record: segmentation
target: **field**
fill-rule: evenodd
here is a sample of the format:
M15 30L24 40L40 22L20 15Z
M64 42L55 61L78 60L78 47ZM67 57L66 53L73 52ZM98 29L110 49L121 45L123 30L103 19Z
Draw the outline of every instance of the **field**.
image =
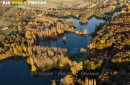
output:
M1 26L5 27L11 24L11 22L7 21L1 21L0 19L0 28Z
M7 36L13 33L13 31L11 30L2 30L1 29L0 34L6 35L4 36Z
M66 0L55 0L57 1L53 0L46 0L47 3L51 4L55 4L59 5L64 3Z

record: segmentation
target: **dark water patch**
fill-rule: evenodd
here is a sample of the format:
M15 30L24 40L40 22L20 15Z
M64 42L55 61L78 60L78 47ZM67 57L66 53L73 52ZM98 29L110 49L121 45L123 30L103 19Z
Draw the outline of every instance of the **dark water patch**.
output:
M65 72L69 72L70 71L61 70L63 69L59 70L52 70L45 72L39 72L35 73L31 72L30 66L27 64L26 59L23 58L17 61L12 60L12 58L8 58L10 59L5 59L3 63L3 61L1 62L0 63L0 76L1 74L0 79L1 80L0 83L2 85L42 85L46 84L44 85L49 85L51 84L51 80L53 80L53 79L58 81L59 80L65 76ZM38 74L40 75L37 75Z

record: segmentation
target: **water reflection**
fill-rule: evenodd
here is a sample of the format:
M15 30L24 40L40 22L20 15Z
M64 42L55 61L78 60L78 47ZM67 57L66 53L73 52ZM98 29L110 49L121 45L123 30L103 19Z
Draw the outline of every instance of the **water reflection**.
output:
M50 40L44 41L40 41L40 45L52 47L56 47L67 48L68 52L73 53L71 54L80 53L80 48L83 48L81 47L85 48L89 45L87 44L91 44L90 43L91 36L87 35L75 35L77 34L66 32L68 33L61 34L63 35L58 35L58 39L56 41L52 40L54 41ZM95 28L96 24L101 23L105 22L104 21L99 19L97 19L94 17L93 17L87 22L89 23L83 24L81 25L79 21L79 20L72 18L70 18L68 19L76 23L78 31L79 30L84 30L84 29L88 30L89 33L91 33L95 31ZM62 42L62 37L65 36L66 38L66 42Z

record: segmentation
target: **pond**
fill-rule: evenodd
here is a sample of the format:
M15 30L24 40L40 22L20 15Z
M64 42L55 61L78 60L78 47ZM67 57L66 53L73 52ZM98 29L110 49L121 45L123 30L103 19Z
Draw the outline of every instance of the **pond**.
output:
M55 41L50 40L46 41L40 41L40 45L52 47L56 47L67 48L68 52L73 54L78 53L80 53L80 48L86 48L90 43L91 36L86 35L86 36L77 35L73 33L65 33L67 34L62 35L66 37L66 42L64 42L66 43L62 42L62 38L59 38ZM94 17L93 17L88 21L89 22L83 25L81 25L79 21L73 18L70 18L68 19L76 23L77 27L78 30L82 30L86 29L89 33L91 33L95 31L95 27L97 23L102 23L105 21L98 19L97 19Z
M33 76L30 69L30 66L27 64L26 59L17 57L14 57L7 59L3 61L0 61L0 84L3 85L49 85L51 84L51 80L54 79L58 81L59 80L65 76L65 74L64 72L55 70L53 71L53 75L49 75L45 76L46 75L38 76ZM64 36L66 36L67 40L66 39L66 43L62 42L62 38L58 38L57 41L42 41L41 40L40 45L52 47L56 47L67 48L68 52L73 53L78 53L80 52L80 48L86 48L89 43L90 45L90 42L91 36L84 36L76 35L72 33L68 33L63 35ZM70 21L76 22L77 26L77 29L81 30L86 29L87 29L89 33L90 33L94 32L95 28L95 25L98 23L104 22L103 20L97 19L94 17L92 17L86 24L82 25L79 22L79 21L73 18L69 18ZM59 72L62 72L62 73L59 74ZM49 72L51 72L50 70Z

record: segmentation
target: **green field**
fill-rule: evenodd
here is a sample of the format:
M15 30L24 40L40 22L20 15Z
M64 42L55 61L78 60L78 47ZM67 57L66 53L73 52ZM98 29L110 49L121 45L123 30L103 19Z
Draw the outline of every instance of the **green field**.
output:
M46 3L56 4L59 5L64 3L66 1L64 0L59 0L55 1L51 0L46 0Z
M2 30L1 29L0 34L7 36L9 35L14 31L9 30Z
M12 34L14 34L18 32L17 30L11 30L8 29L4 30L0 30L0 34L7 36L8 36Z
M12 24L12 22L0 20L0 28L1 26L5 27L11 24ZM11 8L3 13L2 12L2 16L1 17L6 15L12 11L14 8L15 10L15 7L11 7Z
M5 27L13 23L10 22L8 21L1 21L0 19L0 28L1 26Z

